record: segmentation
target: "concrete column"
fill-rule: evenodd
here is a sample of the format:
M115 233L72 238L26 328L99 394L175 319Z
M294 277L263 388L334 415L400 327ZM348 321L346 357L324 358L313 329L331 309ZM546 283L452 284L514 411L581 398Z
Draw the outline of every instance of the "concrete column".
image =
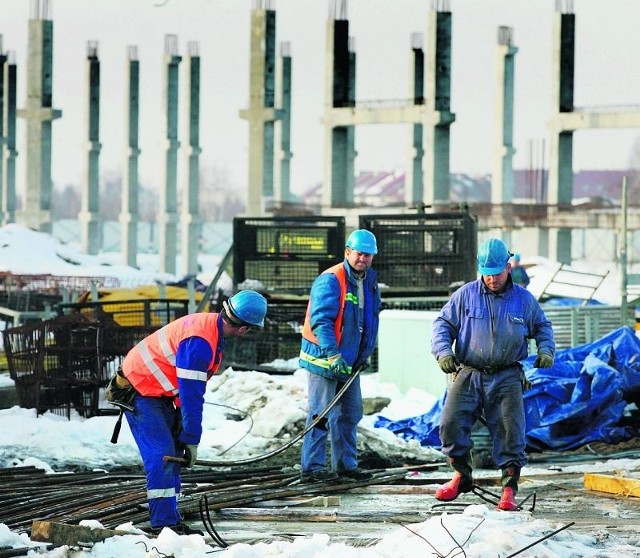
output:
M333 108L355 107L355 73L356 57L352 40L350 48L349 23L346 13L346 4L344 0L336 0L327 28L326 61L325 116L325 166L322 205L326 207L345 206L353 203L353 188L354 180L353 171L355 155L355 129L353 125L337 126L332 123L329 115Z
M2 179L3 187L0 202L0 212L2 216L1 225L15 222L16 192L15 160L17 156L16 143L16 114L17 92L17 69L15 61L15 51L8 51L3 73L4 105L3 110L0 114L0 118L3 122L3 140L1 157L3 161L2 168L3 174Z
M101 148L100 139L100 63L98 55L98 45L96 41L88 41L87 46L87 53L86 72L88 95L86 124L87 142L87 155L82 197L82 206L78 217L81 225L81 238L82 248L85 253L92 255L98 254L101 246L99 206L99 160Z
M410 139L411 147L409 153L409 162L405 182L405 202L409 207L422 202L424 194L423 190L424 174L423 169L424 147L423 143L424 127L423 123L415 123L411 125ZM425 81L424 70L424 63L423 34L419 33L413 33L411 39L411 52L409 69L410 79L410 94L415 105L424 105L425 101L424 94Z
M137 267L137 257L138 245L137 232L139 220L139 175L138 164L141 151L139 147L139 91L140 71L137 46L129 46L127 50L128 57L126 68L126 93L127 105L125 126L127 131L126 142L126 163L122 186L121 201L121 210L119 218L121 227L121 247L123 263L133 267Z
M175 274L176 270L177 244L177 165L178 151L180 144L178 137L179 65L182 59L178 54L178 44L176 35L165 35L165 46L164 69L165 85L164 97L165 105L165 154L164 183L160 193L160 206L158 219L160 272Z
M186 77L185 136L188 142L184 149L185 175L182 187L181 222L182 227L181 236L181 257L182 275L187 276L195 276L198 271L198 263L197 258L199 250L200 233L199 208L199 158L202 151L199 144L200 118L200 60L198 42L189 42L186 70Z
M248 213L252 215L262 215L267 204L265 198L273 199L274 191L274 121L279 117L274 107L275 99L275 65L276 19L275 11L261 7L271 3L267 0L256 0L251 15L250 101L248 109L240 111L240 116L249 121L249 160Z
M515 71L515 55L519 50L512 45L512 27L500 27L498 31L496 101L496 142L494 168L491 189L491 204L513 204L514 191L513 168L513 158L515 151L513 143L514 97Z
M2 36L0 33L0 154L4 151L3 147L5 140L4 123L5 101L6 95L4 74L5 76L7 56L3 50L3 45ZM2 156L0 156L0 200L4 199L4 160ZM0 202L0 224L4 220L3 211L3 204Z
M48 16L49 0L33 0L31 6L31 17L29 21L26 107L18 111L18 115L26 120L26 190L24 198L23 209L17 213L17 221L31 228L45 232L51 232L52 227L50 210L52 185L51 171L52 159L52 121L62 116L62 111L53 108L52 90L53 78L53 23Z
M553 27L553 68L552 81L553 105L559 115L574 112L575 36L575 14L571 13L571 3L559 1L557 5ZM550 124L550 158L548 203L570 209L573 197L573 130L558 124L563 119L555 118ZM562 263L571 264L571 229L558 229L555 233L551 231L551 257Z
M550 232L548 228L537 228L537 254L542 257L549 258Z
M456 118L451 112L451 50L452 16L445 1L436 1L433 8L429 13L429 44L427 48L427 74L426 105L428 110L434 117L429 126L425 126L425 152L423 201L426 205L448 203L450 199L450 125Z
M289 42L284 42L280 45L281 51L277 61L277 74L280 78L276 83L276 106L281 110L281 118L276 122L275 133L275 144L278 148L274 170L274 197L277 204L281 202L292 202L293 198L290 188L290 168L292 155L291 148L291 107L292 61Z

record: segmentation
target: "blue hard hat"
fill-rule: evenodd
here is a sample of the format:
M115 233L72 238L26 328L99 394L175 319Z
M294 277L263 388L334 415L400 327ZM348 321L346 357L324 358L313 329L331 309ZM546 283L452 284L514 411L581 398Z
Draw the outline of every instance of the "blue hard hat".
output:
M477 268L479 273L483 275L495 275L504 271L511 256L506 244L501 240L496 238L490 238L482 243L478 249L477 260Z
M377 243L374 234L367 230L363 229L359 229L352 232L348 238L345 246L366 254L377 254Z
M227 300L228 308L235 317L245 323L253 326L264 327L264 320L267 310L267 302L264 296L257 292L252 290L241 290Z

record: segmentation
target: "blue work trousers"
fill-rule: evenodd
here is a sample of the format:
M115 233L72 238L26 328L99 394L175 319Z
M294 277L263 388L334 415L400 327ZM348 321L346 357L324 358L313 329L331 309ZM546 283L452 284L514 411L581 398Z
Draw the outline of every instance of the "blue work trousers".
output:
M134 412L124 412L131 431L140 452L145 469L151 528L178 524L182 518L178 510L178 499L181 488L181 464L169 462L163 460L165 455L176 456L176 443L178 415L172 400L165 397L145 397L138 394L134 400Z
M484 416L493 445L492 457L496 467L501 468L511 464L522 468L526 463L526 428L523 393L523 373L520 367L516 366L490 374L470 368L462 368L453 382L448 388L446 400L442 413L439 432L442 445L442 452L449 457L466 457L474 445L471 436L472 428L480 416Z
M331 447L331 465L334 472L357 470L357 426L363 415L363 407L359 375L336 404L322 420L304 436L301 457L302 473L317 472L325 470L327 458L327 440L329 436ZM344 384L334 379L329 379L308 371L308 426L327 406Z

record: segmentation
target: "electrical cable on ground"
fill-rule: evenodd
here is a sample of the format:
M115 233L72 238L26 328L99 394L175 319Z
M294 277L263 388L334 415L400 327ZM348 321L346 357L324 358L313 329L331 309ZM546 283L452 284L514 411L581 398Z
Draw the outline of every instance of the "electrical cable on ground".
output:
M231 406L217 403L209 402L205 402L205 404L215 406L224 407L238 412L244 415L244 418L248 418L250 422L250 425L248 429L242 436L226 449L219 454L223 455L229 451L243 440L251 431L253 427L254 423L252 416L248 412L235 408Z
M259 462L274 456L284 451L297 442L321 421L335 405L350 386L361 371L357 369L349 378L323 411L317 415L311 423L301 432L284 445L269 452L258 456L234 461L199 460L195 464L207 466L236 466ZM164 461L185 464L186 459L172 456L164 456Z

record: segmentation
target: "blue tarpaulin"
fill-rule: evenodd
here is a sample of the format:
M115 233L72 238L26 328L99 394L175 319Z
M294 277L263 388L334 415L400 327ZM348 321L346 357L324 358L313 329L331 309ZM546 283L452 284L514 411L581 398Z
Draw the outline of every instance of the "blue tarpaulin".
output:
M526 375L533 387L525 393L528 451L573 450L593 442L618 443L639 436L640 428L623 422L626 406L640 401L640 340L631 328L623 327L594 342L558 351L554 366L549 369L533 369L534 355L523 362ZM407 440L418 440L422 446L440 447L438 428L446 392L430 410L421 416L395 421L380 416L375 426L386 428Z

